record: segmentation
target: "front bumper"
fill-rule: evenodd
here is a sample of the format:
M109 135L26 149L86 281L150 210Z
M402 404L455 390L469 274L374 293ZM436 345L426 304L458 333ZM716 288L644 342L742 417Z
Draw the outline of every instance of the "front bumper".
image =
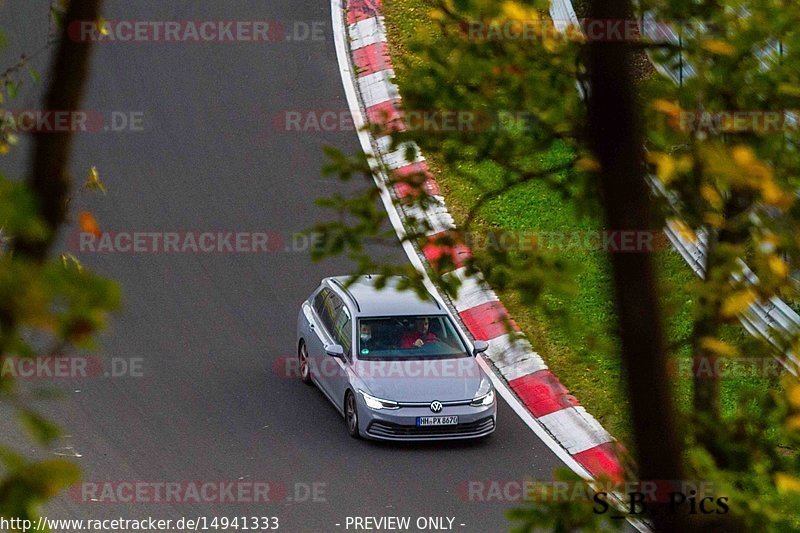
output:
M404 407L394 410L373 410L367 407L359 394L359 424L362 435L368 439L398 441L422 441L479 438L493 433L496 426L496 400L491 406L473 407L468 405L444 406L441 412L433 414L428 407ZM459 418L458 425L442 426L416 426L417 417L438 416L452 416L456 414Z

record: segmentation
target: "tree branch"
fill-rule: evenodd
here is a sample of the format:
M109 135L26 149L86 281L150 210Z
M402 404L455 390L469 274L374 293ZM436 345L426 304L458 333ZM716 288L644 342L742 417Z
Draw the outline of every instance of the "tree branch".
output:
M466 217L463 225L465 230L468 230L477 215L478 210L488 201L497 197L519 186L534 180L552 175L562 171L571 169L577 158L571 158L568 163L549 169L538 171L525 172L521 174L520 178L508 182L501 187L487 192L481 195L476 202L470 209Z
M60 227L66 220L67 202L71 184L68 171L69 157L73 139L72 131L59 132L37 132L33 134L33 157L31 173L28 178L28 184L38 203L41 218L46 225L47 235L42 239L32 239L21 235L15 240L13 249L16 253L39 262L44 261ZM79 108L87 79L92 41L73 41L68 30L71 24L87 20L93 21L99 19L102 0L75 0L70 2L65 15L57 52L50 74L50 83L44 102L44 109L56 111L75 111Z

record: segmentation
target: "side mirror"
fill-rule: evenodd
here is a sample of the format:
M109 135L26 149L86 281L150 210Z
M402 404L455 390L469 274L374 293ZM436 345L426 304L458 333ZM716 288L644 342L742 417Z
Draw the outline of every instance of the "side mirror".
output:
M473 352L474 356L484 352L488 349L489 345L488 341L480 340L476 340L473 344L474 349Z
M327 354L328 355L335 358L344 358L344 350L342 346L338 344L330 344L332 345L327 345L325 349Z

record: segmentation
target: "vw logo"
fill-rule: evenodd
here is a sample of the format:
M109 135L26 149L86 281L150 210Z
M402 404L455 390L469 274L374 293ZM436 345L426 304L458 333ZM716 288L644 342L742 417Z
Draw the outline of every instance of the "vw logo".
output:
M430 404L430 408L432 412L437 413L441 411L443 407L442 403L439 401L434 401Z

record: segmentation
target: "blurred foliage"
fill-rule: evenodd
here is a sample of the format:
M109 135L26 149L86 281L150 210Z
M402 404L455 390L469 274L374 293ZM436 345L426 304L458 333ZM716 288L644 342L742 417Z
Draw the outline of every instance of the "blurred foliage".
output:
M648 154L645 164L668 191L652 227L660 229L679 207L683 234L694 240L699 229L711 235L707 276L689 286L695 305L694 327L687 340L703 354L736 358L745 355L766 357L798 346L797 337L782 339L778 351L764 341L747 342L748 355L722 339L722 333L752 302L777 296L796 301L798 288L792 274L800 268L798 213L798 130L796 109L800 109L800 4L776 0L734 1L644 0L637 5L636 18L646 11L679 31L682 45L643 38L631 45L648 52L654 66L671 68L688 63L696 72L678 85L662 75L637 80ZM419 250L432 244L445 252L428 273L450 296L458 290L459 279L442 273L452 269L449 253L469 230L477 209L503 192L537 179L577 204L583 213L599 213L596 167L586 140L586 39L578 30L557 33L549 20L547 1L432 0L429 5L436 32L423 28L405 47L411 53L392 58L415 83L404 84L403 105L406 110L467 111L489 118L490 126L476 129L404 128L396 124L370 125L376 135L392 135L390 150L401 150L411 162L419 149L441 153L449 171L475 186L478 208L468 213L464 227L429 240L430 225L420 211L440 200L425 193L428 175L399 176L378 162L328 149L330 163L324 172L351 179L359 174L368 180L361 196L328 198L319 204L336 212L336 221L313 228L323 236L315 259L345 253L358 265L354 276L369 272L410 274L412 287L422 287L410 266L394 266L373 256L364 245L371 239L393 239L373 178L393 195L398 186L407 192L399 202L408 219L401 240ZM731 498L729 515L694 518L699 526L711 529L788 531L800 529L799 384L789 373L775 390L753 389L740 397L734 412L701 420L694 411L682 414L687 479L709 481L717 494ZM467 272L481 271L495 288L519 288L529 294L528 305L541 305L542 287L560 287L568 294L572 272L560 260L537 250L499 250L466 259ZM535 502L510 514L524 532L541 526L555 531L590 530L610 526L606 518L570 502ZM479 173L469 173L488 161L501 170L499 185L486 189ZM558 166L543 165L546 156L558 143L574 155ZM743 282L741 257L760 280L755 286ZM532 31L524 38L506 38L525 27ZM491 28L512 28L511 34L484 32ZM470 27L484 30L470 35Z
M516 525L510 530L514 533L523 533L534 530L548 530L561 533L576 531L587 532L619 531L624 520L619 520L620 515L611 507L604 513L596 512L604 509L590 498L594 492L589 485L570 470L560 469L555 472L553 482L546 482L528 492L527 498L534 502L523 508L514 509L508 512L508 518ZM555 484L561 484L565 489L562 494L570 494L569 498L559 497ZM608 493L603 496L608 499Z
M61 438L61 429L30 406L35 400L57 396L57 391L20 386L15 380L14 372L6 372L9 361L61 355L71 349L90 351L97 348L96 334L107 326L110 313L120 307L121 294L117 284L89 272L72 254L56 252L54 257L42 263L12 252L15 238L42 239L47 230L38 213L38 201L22 179L10 179L0 172L0 370L0 402L9 408L7 413L16 413L20 430L45 451ZM80 472L76 465L64 459L33 460L12 449L7 443L0 443L0 517L36 520L43 503L79 480ZM0 77L0 159L16 147L19 139L16 118L9 111L23 83L39 83L39 74L29 66L32 55L21 58ZM106 192L96 170L92 167L85 189ZM65 2L53 2L50 15L56 23L62 14ZM36 53L49 49L49 44Z

